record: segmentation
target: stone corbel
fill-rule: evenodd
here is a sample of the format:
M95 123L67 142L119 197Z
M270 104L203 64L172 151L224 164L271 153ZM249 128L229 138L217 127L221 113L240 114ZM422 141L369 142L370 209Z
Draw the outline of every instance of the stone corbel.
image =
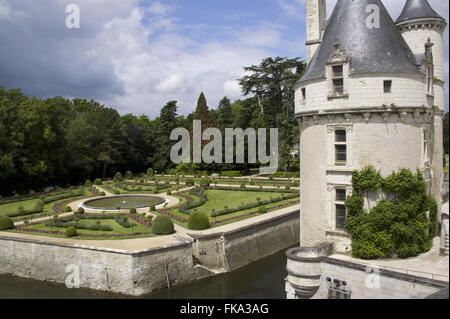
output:
M409 113L405 111L401 111L397 113L399 114L398 115L400 119L402 122L405 121L408 114Z
M390 118L391 114L387 112L383 113L382 112L382 117L385 122L388 122L389 118Z
M334 122L336 117L334 116L336 115L328 115L328 123L333 123Z
M345 117L346 122L349 122L347 123L351 122L353 116L351 115L353 114L344 114L344 119Z
M318 124L320 117L318 115L314 115L313 118L314 124Z
M413 119L414 117L415 122L420 123L422 118L421 115L421 114L420 110L415 110L413 114Z
M362 115L363 119L367 122L365 123L369 123L369 122L371 118L371 113L363 113Z

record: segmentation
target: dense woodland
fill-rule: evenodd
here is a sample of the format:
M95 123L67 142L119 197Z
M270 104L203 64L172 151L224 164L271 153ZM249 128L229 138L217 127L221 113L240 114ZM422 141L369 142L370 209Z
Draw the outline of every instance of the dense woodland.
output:
M292 59L276 57L264 59L259 65L244 68L250 75L239 79L243 94L250 98L232 102L225 96L216 107L209 107L204 93L200 95L197 107L193 106L194 112L186 116L177 114L177 101L169 101L161 110L159 118L151 119L145 115L137 116L130 114L122 116L115 110L92 100L77 99L71 100L60 97L56 97L44 100L33 97L28 97L18 89L6 90L0 86L0 195L9 195L15 192L26 192L39 190L48 186L63 186L80 184L86 180L98 177L112 177L115 173L130 170L135 173L144 172L151 167L159 172L175 169L175 165L170 160L170 150L175 141L170 141L170 133L174 128L181 127L191 130L193 119L202 119L204 129L210 125L223 130L228 127L251 128L279 128L280 171L295 171L299 169L298 160L289 154L298 142L298 127L294 117L294 85L304 72L306 64L298 58ZM252 167L245 165L231 164L215 165L211 164L188 168L211 172L227 170L245 171Z
M259 165L236 164L182 165L176 167L170 160L170 150L176 142L169 139L173 128L182 127L192 131L192 120L202 119L202 129L217 127L224 133L225 128L279 128L279 171L299 171L299 160L290 154L299 140L297 123L294 118L294 85L305 71L305 63L298 58L291 59L277 57L264 59L259 65L243 68L250 74L239 80L244 95L250 98L232 102L225 96L215 108L207 105L207 97L201 92L197 107L192 106L193 112L186 116L177 114L177 101L170 101L161 109L159 118L151 119L145 115L137 116L130 114L121 116L117 111L92 100L77 99L71 100L59 97L44 100L26 96L18 89L6 90L0 86L0 196L39 190L49 186L64 186L81 184L87 179L111 177L117 172L131 171L135 173L146 172L149 167L159 172L174 170L178 173L192 173L197 170L212 172L237 170L245 173ZM445 152L449 153L449 117L447 112L444 119Z

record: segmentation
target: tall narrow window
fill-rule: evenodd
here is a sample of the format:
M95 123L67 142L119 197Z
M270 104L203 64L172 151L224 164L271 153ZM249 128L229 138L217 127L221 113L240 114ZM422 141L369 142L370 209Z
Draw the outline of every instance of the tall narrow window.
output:
M384 93L392 93L392 82L391 80L388 80L384 81Z
M424 155L424 162L426 163L430 161L429 150L429 141L430 143L429 135L426 129L425 131L424 129L423 134L423 141L424 149L423 147Z
M347 132L344 130L336 130L335 133L335 159L336 165L345 165L347 162Z
M342 96L344 92L344 84L343 71L343 67L344 66L341 65L337 66L333 66L332 69L333 73L333 77L332 82L333 80L333 87L334 95L337 96Z
M335 207L336 219L336 229L340 230L344 230L345 228L345 223L346 219L347 211L345 204L346 196L347 196L346 191L345 189L336 189Z
M304 100L306 99L306 88L303 88L301 89L303 101Z

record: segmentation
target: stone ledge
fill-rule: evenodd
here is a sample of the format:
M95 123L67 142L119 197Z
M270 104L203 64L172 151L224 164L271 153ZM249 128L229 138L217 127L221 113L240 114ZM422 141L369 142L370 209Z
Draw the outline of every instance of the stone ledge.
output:
M217 232L207 233L206 234L202 233L187 233L187 235L195 239L207 239L217 237L234 234L238 232L247 230L255 227L264 225L272 222L278 220L289 220L298 218L299 210L298 205L292 207L293 210L288 212L281 215L271 217L267 219L250 224L241 226L227 231L222 231L218 230Z
M189 246L193 243L186 240L186 242L180 243L176 243L169 245L155 247L143 250L133 251L129 251L117 249L102 247L98 247L82 245L78 244L60 243L44 240L33 239L25 238L19 238L0 235L0 240L11 241L43 245L50 246L68 248L80 249L84 250L104 252L125 255L133 256L146 254L158 251L170 250L179 248L185 246Z
M407 274L390 270L378 268L379 274L386 277L393 278L401 280L410 282L423 284L432 287L436 287L442 289L448 286L448 282L416 276L416 275ZM368 265L351 262L333 258L329 257L323 257L322 262L333 265L342 266L355 270L366 272Z

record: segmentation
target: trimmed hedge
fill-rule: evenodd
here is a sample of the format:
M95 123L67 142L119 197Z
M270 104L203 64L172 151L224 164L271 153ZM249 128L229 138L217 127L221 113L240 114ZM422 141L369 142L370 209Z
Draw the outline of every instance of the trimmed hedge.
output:
M188 229L193 230L204 230L210 228L210 223L209 218L205 213L201 212L195 212L189 216L188 221Z
M66 237L67 237L71 238L76 236L78 235L76 229L73 227L69 227L66 231Z
M220 171L220 176L231 177L239 177L241 176L241 172L239 171L222 171L221 173Z
M174 225L172 219L166 216L162 215L155 218L152 223L152 232L156 235L169 235L175 232L174 227Z
M195 208L199 207L204 204L207 200L207 196L201 192L190 191L189 193L197 196L201 198L200 199L198 202L192 203L182 207L179 207L178 210L183 213L190 214L190 212L189 211Z
M188 179L185 181L185 185L188 186L194 186L195 184L195 180L193 179Z
M0 219L0 231L9 230L14 229L14 224L11 218L7 216L1 216Z
M98 179L95 179L94 184L97 185L102 185L103 183L101 179L100 178L96 178Z
M130 228L131 226L131 225L128 221L128 217L126 216L122 216L116 215L115 217L114 215L114 220L120 225L125 228Z

